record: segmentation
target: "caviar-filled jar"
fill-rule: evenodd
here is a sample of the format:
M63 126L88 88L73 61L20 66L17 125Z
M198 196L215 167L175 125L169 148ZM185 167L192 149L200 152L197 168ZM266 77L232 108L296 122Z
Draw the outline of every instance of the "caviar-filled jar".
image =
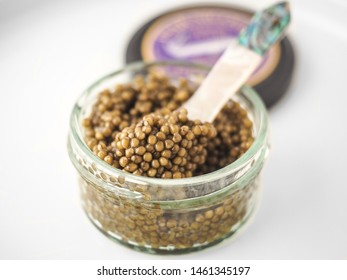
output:
M193 87L198 87L210 68L199 65L177 62L164 62L144 63L130 64L119 71L110 74L102 78L89 87L78 100L71 114L68 147L69 156L80 176L79 182L82 205L90 221L105 235L125 245L141 251L152 253L171 254L184 253L202 249L217 243L239 231L251 217L257 205L260 188L259 175L268 152L268 122L265 106L255 91L249 87L243 87L240 92L233 97L247 112L252 123L253 143L243 155L229 165L209 173L189 178L175 179L167 179L144 177L132 174L113 167L95 155L84 141L83 119L90 114L93 105L99 93L106 89L112 90L116 85L129 83L137 74L145 74L150 71L165 72L172 82L184 76Z

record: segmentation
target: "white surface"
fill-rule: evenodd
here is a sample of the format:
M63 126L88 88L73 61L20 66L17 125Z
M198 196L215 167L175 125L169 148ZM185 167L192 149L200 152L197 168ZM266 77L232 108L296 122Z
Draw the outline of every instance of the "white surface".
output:
M225 242L208 250L181 256L154 256L136 252L108 240L93 227L82 212L79 202L76 173L68 158L66 148L69 114L74 102L82 90L99 77L122 66L126 44L131 34L140 24L160 11L187 1L34 1L18 1L0 0L0 87L1 101L0 176L0 258L95 259L304 259L347 259L347 187L346 178L347 156L347 138L346 113L347 96L345 87L347 68L347 1L293 1L294 22L291 33L296 49L297 61L295 78L288 94L270 111L273 147L263 175L263 196L259 211L254 221L243 234L233 241ZM245 1L257 8L274 1L255 1Z

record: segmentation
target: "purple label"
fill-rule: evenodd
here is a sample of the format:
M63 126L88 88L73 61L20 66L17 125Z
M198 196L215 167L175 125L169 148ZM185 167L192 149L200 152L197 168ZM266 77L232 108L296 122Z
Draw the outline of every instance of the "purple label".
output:
M145 34L142 44L141 49L144 60L180 60L212 65L216 62L227 46L239 33L242 28L249 22L251 15L237 10L218 8L193 8L172 13L164 16L155 21ZM249 82L252 84L256 84L265 77L260 78L260 76L267 76L273 69L271 59L272 53L269 54L264 59L262 63L255 72ZM264 68L264 74L260 73Z

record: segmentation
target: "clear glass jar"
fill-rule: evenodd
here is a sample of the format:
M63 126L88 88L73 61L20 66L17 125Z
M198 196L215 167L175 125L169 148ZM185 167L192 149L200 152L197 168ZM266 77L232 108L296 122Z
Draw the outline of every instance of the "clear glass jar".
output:
M80 176L80 190L83 207L91 222L105 235L137 250L153 253L183 253L201 249L217 243L239 231L249 219L255 208L259 194L259 175L268 152L268 123L266 109L263 103L253 89L245 86L233 99L248 111L249 117L253 122L254 143L239 159L223 168L205 175L182 179L161 179L137 176L114 168L93 154L84 141L82 119L88 115L98 93L107 88L112 89L117 84L130 82L134 75L144 73L154 67L158 71L167 71L173 81L183 74L192 84L197 86L208 72L209 68L200 65L177 62L166 62L144 63L129 64L123 69L103 77L88 88L78 100L71 114L68 147L70 158Z

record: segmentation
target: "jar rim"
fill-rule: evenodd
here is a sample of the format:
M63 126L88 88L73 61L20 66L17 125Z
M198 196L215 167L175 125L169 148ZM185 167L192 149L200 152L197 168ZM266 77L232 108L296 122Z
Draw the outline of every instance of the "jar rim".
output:
M108 79L119 74L153 66L170 66L189 67L201 70L208 71L211 67L206 65L182 61L161 61L145 62L139 61L127 65L119 70L110 73L100 78L86 89L79 97L74 106L70 116L70 135L85 156L89 158L109 174L114 174L115 177L125 177L127 182L136 184L157 185L163 186L168 185L177 187L181 186L194 185L214 181L222 178L238 170L256 156L259 150L263 147L267 140L267 129L268 123L266 107L260 97L252 87L246 85L242 86L241 91L251 103L259 115L259 130L250 148L238 159L224 167L212 172L205 174L188 178L168 179L146 177L133 174L116 168L110 165L93 153L87 145L83 138L82 128L80 120L80 115L85 101L92 89L99 85Z

